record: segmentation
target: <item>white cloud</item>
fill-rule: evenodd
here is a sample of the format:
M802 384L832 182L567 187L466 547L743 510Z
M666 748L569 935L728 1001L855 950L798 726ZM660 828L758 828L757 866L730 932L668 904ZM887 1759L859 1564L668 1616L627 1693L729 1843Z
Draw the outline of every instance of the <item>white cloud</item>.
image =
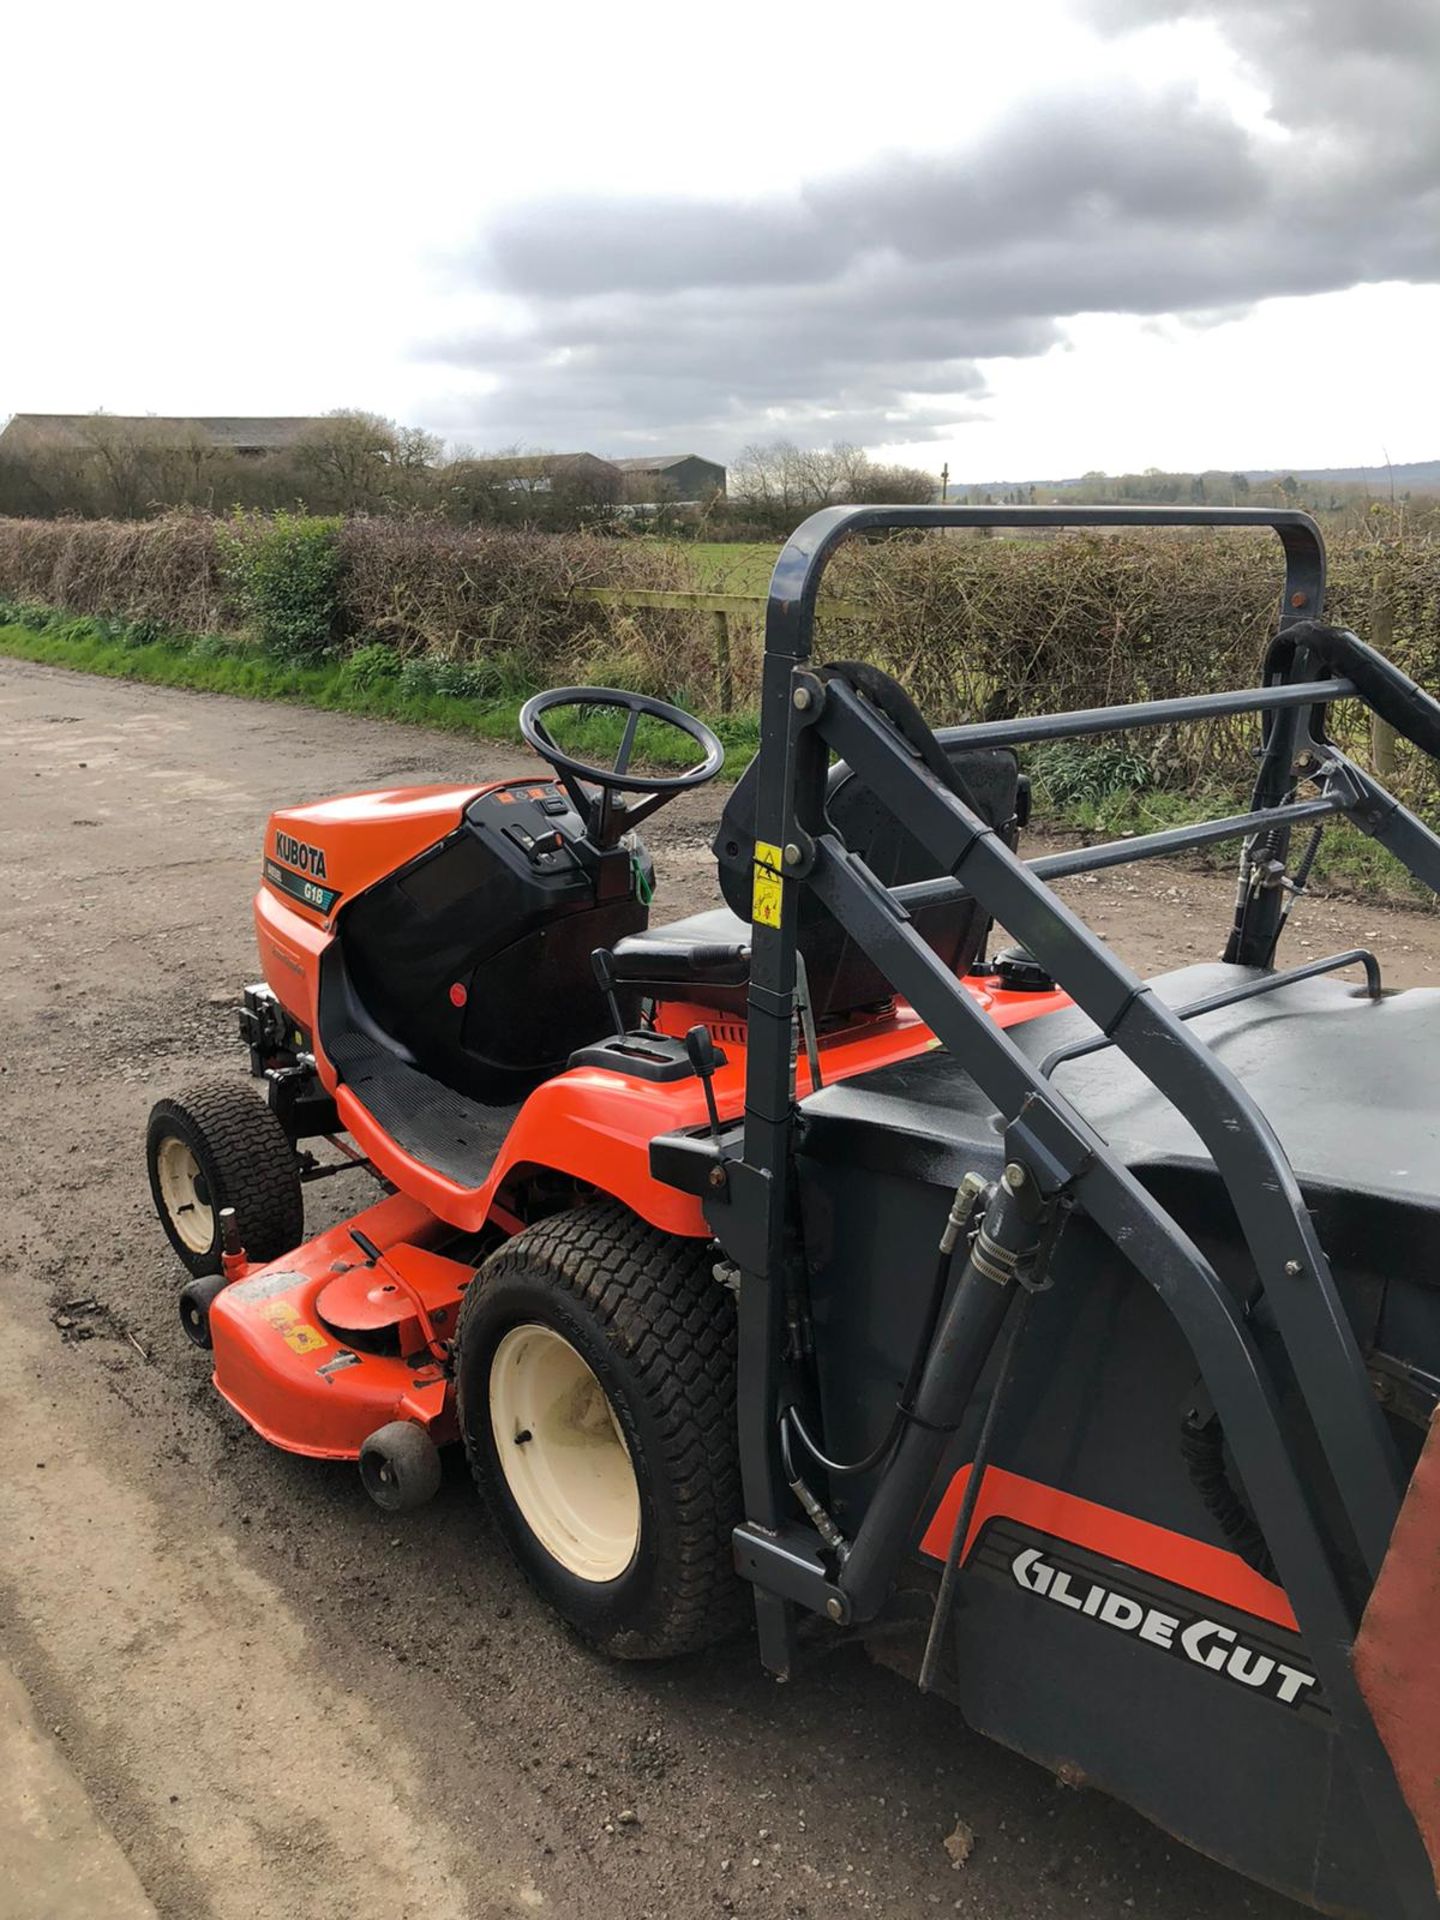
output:
M139 0L131 6L10 10L0 30L11 188L0 205L0 249L11 288L0 316L0 408L306 412L365 405L472 439L625 448L652 435L727 454L757 431L904 445L966 474L1060 472L1090 465L1356 461L1387 435L1417 458L1440 450L1440 403L1403 358L1433 321L1440 238L1440 161L1432 102L1440 63L1431 1L1035 0L1024 9L933 8L884 33L868 9L795 10L736 3L723 20L666 6L502 8L259 4L238 15Z

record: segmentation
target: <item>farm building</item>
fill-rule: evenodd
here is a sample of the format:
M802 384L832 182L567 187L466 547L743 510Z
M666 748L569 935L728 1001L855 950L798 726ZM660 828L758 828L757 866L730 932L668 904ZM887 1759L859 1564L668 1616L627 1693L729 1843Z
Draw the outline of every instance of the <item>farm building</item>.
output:
M723 465L694 454L672 454L625 458L613 462L623 475L626 498L636 501L699 502L726 491L727 471Z
M168 417L144 415L16 413L0 435L0 451L81 450L94 448L98 435L137 434L154 444L171 440L176 446L191 446L198 439L217 448L253 458L288 450L316 421L309 417Z

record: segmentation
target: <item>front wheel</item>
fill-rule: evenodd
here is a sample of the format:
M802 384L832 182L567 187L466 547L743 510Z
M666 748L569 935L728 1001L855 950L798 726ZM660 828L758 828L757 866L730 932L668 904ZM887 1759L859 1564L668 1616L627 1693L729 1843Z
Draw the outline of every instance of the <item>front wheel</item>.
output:
M217 1079L156 1103L148 1121L146 1145L149 1184L158 1216L175 1251L193 1276L217 1272L221 1263L221 1210L233 1206L241 1242L251 1262L266 1263L294 1249L303 1239L303 1193L295 1151L275 1115L243 1085Z
M742 1620L745 1588L734 1573L730 1534L740 1515L735 1404L735 1318L732 1297L714 1280L708 1244L659 1233L616 1204L600 1203L555 1216L516 1236L486 1262L465 1294L458 1331L456 1377L459 1417L471 1470L509 1547L534 1586L575 1629L606 1652L626 1658L657 1658L694 1650L726 1636Z

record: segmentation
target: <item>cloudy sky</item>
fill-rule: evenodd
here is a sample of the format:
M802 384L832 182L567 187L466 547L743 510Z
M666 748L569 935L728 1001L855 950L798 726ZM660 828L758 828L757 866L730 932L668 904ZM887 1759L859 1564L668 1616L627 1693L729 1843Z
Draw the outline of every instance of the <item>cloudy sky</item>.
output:
M312 413L347 404L374 409L470 445L706 452L726 460L753 439L848 440L966 478L1048 476L1101 468L1356 464L1440 457L1440 0L1026 0L1024 7L957 0L900 8L571 4L461 5L254 0L244 8L51 2L0 17L7 185L0 202L0 410Z

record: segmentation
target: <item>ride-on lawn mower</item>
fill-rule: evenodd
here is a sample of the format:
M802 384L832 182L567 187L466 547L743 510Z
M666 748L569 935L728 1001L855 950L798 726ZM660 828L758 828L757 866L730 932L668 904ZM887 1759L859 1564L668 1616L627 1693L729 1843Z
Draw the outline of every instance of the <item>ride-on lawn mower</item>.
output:
M1355 950L1279 970L1275 951L1328 820L1348 819L1440 888L1440 841L1326 736L1330 704L1355 700L1440 758L1440 706L1348 631L1323 625L1324 553L1315 524L1295 511L868 508L821 512L782 551L769 591L760 754L729 795L714 844L725 907L652 929L643 818L720 770L719 743L690 715L632 694L569 687L529 702L520 729L552 773L470 787L367 793L281 811L269 822L256 915L264 982L246 991L240 1023L267 1105L222 1080L153 1110L148 1165L160 1218L190 1272L180 1311L222 1394L265 1439L296 1453L353 1461L382 1507L413 1507L438 1484L438 1446L459 1439L502 1535L539 1591L592 1643L627 1657L681 1653L729 1634L752 1600L762 1661L783 1677L808 1631L909 1630L917 1676L997 1740L1122 1797L1195 1846L1325 1911L1433 1917L1440 1842L1440 1454L1429 1434L1440 1389L1439 995L1385 990L1373 955ZM877 528L1268 526L1287 560L1280 626L1256 688L932 731L897 683L865 665L811 662L816 589L838 540ZM1260 718L1259 779L1248 813L1025 860L1019 745L1249 714ZM1051 891L1054 879L1230 840L1242 845L1235 912L1221 960L1141 981ZM302 1245L302 1185L332 1172L303 1143L324 1136L381 1184L375 1204ZM635 758L657 727L689 736L695 763L677 775ZM619 738L612 765L580 758L587 740ZM1018 944L987 959L993 922Z

